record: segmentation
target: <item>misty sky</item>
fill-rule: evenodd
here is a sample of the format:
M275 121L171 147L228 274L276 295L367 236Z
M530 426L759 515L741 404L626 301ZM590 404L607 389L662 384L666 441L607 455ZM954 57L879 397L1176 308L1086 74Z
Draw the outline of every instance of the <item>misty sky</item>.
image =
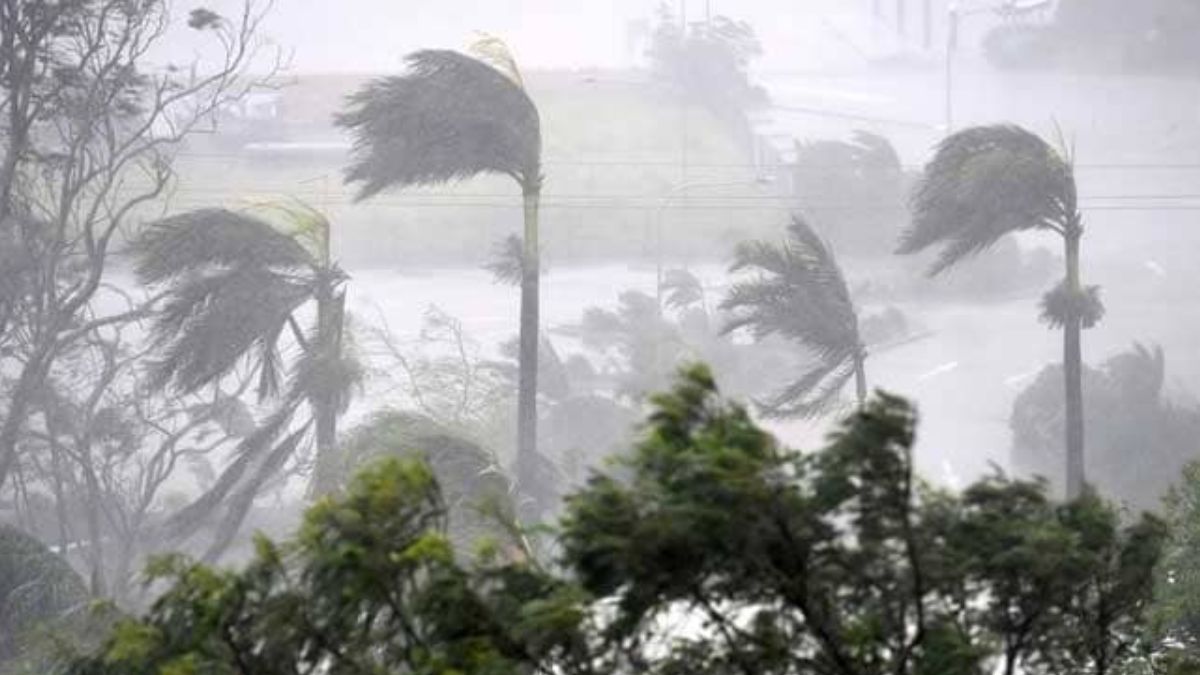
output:
M645 27L654 16L661 0L276 0L262 32L280 45L293 50L292 64L296 72L387 72L401 67L401 55L425 47L462 48L470 42L475 31L486 31L507 40L525 68L604 68L633 66L640 61L642 50L636 39L638 21ZM839 18L866 8L870 0L670 0L676 12L683 4L690 18L701 19L707 11L749 21L761 37L766 53L759 66L764 69L801 70L830 67L853 57L853 51L829 26L845 29ZM224 13L236 12L241 0L200 1L179 4L180 11L206 5ZM184 60L195 42L187 36L174 40L171 57Z

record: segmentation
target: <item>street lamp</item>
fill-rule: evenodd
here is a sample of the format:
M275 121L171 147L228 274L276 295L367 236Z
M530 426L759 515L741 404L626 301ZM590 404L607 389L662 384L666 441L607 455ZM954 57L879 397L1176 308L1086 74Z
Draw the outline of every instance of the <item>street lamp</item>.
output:
M760 175L751 180L746 180L711 182L685 182L675 186L665 194L654 213L656 269L656 303L660 314L662 310L663 274L663 237L662 218L665 211L675 199L689 190L697 188L714 188L769 185L774 182L774 176Z

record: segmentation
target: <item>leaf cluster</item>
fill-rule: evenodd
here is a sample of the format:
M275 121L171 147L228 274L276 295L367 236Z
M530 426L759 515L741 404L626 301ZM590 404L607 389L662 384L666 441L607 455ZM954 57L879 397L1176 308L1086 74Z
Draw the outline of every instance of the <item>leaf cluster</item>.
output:
M429 467L389 458L356 478L343 498L323 500L310 510L295 541L282 547L260 540L255 560L242 572L220 572L179 559L167 559L154 571L173 585L143 620L123 622L102 653L76 663L73 673L379 673L801 673L837 675L1032 673L1088 672L1104 675L1125 662L1138 644L1166 528L1151 516L1127 524L1092 492L1066 505L1051 501L1043 484L990 477L957 496L933 491L916 480L911 466L916 414L904 400L881 393L845 422L822 451L804 455L782 447L739 406L722 400L706 367L687 368L674 390L656 396L641 439L616 474L597 473L569 499L559 535L561 576L522 561L460 565L444 535L445 502Z

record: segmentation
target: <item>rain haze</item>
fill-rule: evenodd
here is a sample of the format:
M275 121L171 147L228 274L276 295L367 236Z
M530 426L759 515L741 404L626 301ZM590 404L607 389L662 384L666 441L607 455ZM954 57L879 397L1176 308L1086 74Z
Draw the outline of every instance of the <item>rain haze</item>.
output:
M148 672L182 657L272 674L271 649L290 653L297 672L418 672L795 672L791 666L839 675L916 671L1095 672L1192 662L1200 594L1195 528L1200 527L1200 270L1200 7L1191 0L494 0L388 1L0 0L0 140L0 672ZM235 610L261 637L219 648L173 639L184 595L197 580L174 558L144 587L141 569L171 551L265 585ZM421 602L460 602L433 581L451 567L489 622L441 629ZM1110 589L1122 614L1086 647L1071 642L1104 603L1107 564L1134 581ZM157 631L153 649L130 650L120 616ZM507 614L515 604L563 611L534 630ZM255 533L290 544L272 582L254 574L274 560ZM268 601L287 588L314 611L301 622ZM517 599L498 569L536 576L541 588ZM1007 581L1037 571L1030 593L1001 608ZM35 637L50 627L78 649L70 659ZM493 651L471 657L445 635L469 633ZM43 559L37 582L6 548ZM345 590L335 617L318 578ZM820 579L804 595L771 577ZM80 617L87 598L112 600L106 612ZM1093 552L1088 516L1112 539ZM824 549L837 563L788 562ZM403 607L368 590L395 585ZM944 627L965 642L950 660Z

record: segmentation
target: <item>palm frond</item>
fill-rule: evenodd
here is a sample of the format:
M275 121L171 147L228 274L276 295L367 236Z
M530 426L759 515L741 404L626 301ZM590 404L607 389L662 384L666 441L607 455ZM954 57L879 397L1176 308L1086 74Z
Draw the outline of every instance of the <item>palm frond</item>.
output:
M377 79L349 98L349 108L337 116L336 123L350 131L354 140L352 160L346 174L346 183L360 183L359 199L367 198L387 188L441 183L487 173L507 174L525 185L540 180L541 135L538 111L526 92L502 72L484 62L456 52L444 50L424 50L407 57L409 69L405 75Z
M297 241L275 229L265 221L246 214L219 208L192 211L168 217L153 223L134 241L133 248L136 258L135 272L143 284L155 284L215 267L254 267L280 269L312 268L317 262Z
M1043 296L1040 305L1040 319L1056 330L1062 328L1073 318L1078 318L1084 328L1093 328L1103 317L1105 309L1100 297L1100 288L1094 285L1085 287L1075 293L1063 282L1061 282Z
M153 365L153 382L157 387L173 386L181 391L192 392L212 383L230 372L258 345L261 355L260 376L267 379L260 384L260 392L270 393L274 390L278 363L273 351L290 315L312 296L312 286L309 280L291 278L263 268L246 266L211 275L196 275L179 280L170 290L161 312L152 326L152 333L161 353Z
M494 249L493 257L482 267L492 273L494 282L514 286L519 286L523 278L524 260L523 242L519 236L509 235L497 243Z
M1007 234L1016 231L1043 228L1056 228L1073 216L1076 205L1076 191L1072 167L1065 159L1040 137L1017 126L997 125L972 128L957 133L942 142L912 197L913 223L902 235L898 253L911 254L939 244L942 248L929 274L935 275L963 260L986 250Z
M478 38L471 46L469 50L472 55L505 75L515 84L523 90L525 86L522 75L509 47L503 40L496 36L481 31Z
M760 412L765 417L775 419L788 419L792 418L811 419L831 412L838 406L840 395L855 372L855 365L852 357L838 360L820 360L793 382L763 401L755 401Z
M754 278L734 284L720 307L731 314L725 332L746 328L759 338L775 334L795 342L816 358L816 363L791 384L760 405L764 415L775 417L811 417L828 411L855 370L854 365L862 350L857 314L843 274L832 251L803 218L796 216L789 227L787 240L780 246L759 242L747 242L738 247L732 270L757 272Z
M300 199L290 199L285 202L275 201L256 204L256 208L264 212L277 214L283 218L276 229L289 238L299 243L307 250L314 260L323 266L329 264L331 240L331 223L324 213Z
M291 433L266 453L253 473L231 494L221 502L225 507L225 513L216 529L216 535L204 555L205 560L212 562L216 561L233 540L250 510L255 499L261 494L263 485L280 470L295 453L308 432L311 424L306 424Z
M776 334L796 341L823 359L841 359L859 349L857 315L841 270L830 249L803 219L797 215L790 224L788 240L781 246L760 242L747 242L738 247L732 271L754 270L758 274L752 279L735 283L720 306L731 314L724 332L747 328L758 338Z
M162 525L162 531L171 543L178 543L192 536L209 521L230 494L242 485L248 473L260 464L276 440L286 429L296 411L298 398L289 397L249 435L240 441L234 451L234 458L222 472L212 487L194 501L170 516Z

